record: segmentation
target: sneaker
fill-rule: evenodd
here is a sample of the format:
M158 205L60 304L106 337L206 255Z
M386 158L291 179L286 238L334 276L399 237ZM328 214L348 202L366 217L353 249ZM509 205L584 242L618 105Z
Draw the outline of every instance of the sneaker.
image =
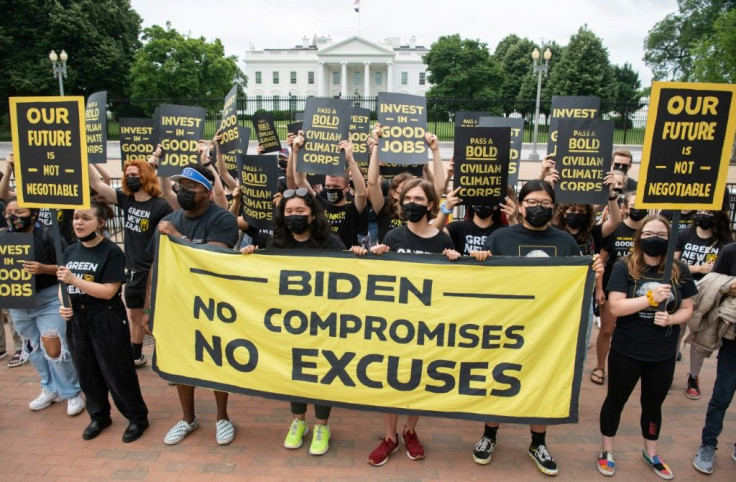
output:
M496 446L496 442L490 438L484 435L479 441L475 444L473 454L473 459L476 463L485 465L491 463L492 454Z
M144 367L147 363L147 358L145 354L141 354L140 358L134 359L134 364L136 368Z
M369 456L368 461L371 465L380 466L386 463L391 455L395 453L399 450L400 445L398 441L398 434L396 434L396 442L388 438L378 438L381 440L381 444L377 448L373 450Z
M288 449L297 449L301 447L303 442L303 438L308 432L308 426L306 422L297 418L295 418L292 422L284 442L284 447Z
M699 387L699 377L692 377L689 373L688 375L687 387L686 394L687 398L693 400L697 400L701 398L701 393Z
M164 439L164 443L168 445L172 445L176 444L180 442L191 432L198 428L198 419L195 419L191 424L183 420L178 422L166 435Z
M715 455L715 447L706 445L701 445L698 450L693 463L694 467L699 471L703 473L710 474L713 472L713 463Z
M658 476L666 480L674 479L674 474L666 463L663 462L658 455L654 455L654 456L650 458L644 449L642 453L642 460L649 465Z
M423 447L421 443L418 438L416 431L410 433L406 431L405 427L402 436L403 441L407 450L406 452L408 457L413 460L418 460L423 459L425 455Z
M530 457L534 461L541 472L547 475L557 475L558 471L557 464L551 456L545 444L541 444L535 449L530 446L528 453Z
M36 411L44 409L48 407L51 403L63 400L54 392L49 391L44 388L43 387L41 393L33 400L29 404L30 410Z
M315 424L312 441L308 452L313 455L324 455L329 449L329 442L331 435L330 428L326 425Z
M4 359L8 355L7 351L4 351L0 352L0 360ZM0 329L2 329L2 326L0 326Z
M21 366L25 364L28 360L28 354L21 349L16 351L8 361L8 367L12 368Z
M69 416L73 416L77 415L83 411L85 407L85 401L81 391L77 395L73 397L68 399L67 406L67 413Z
M613 476L615 472L615 464L612 452L608 452L603 450L602 449L598 456L597 465L598 471L602 474L606 476Z
M216 421L216 440L219 445L225 445L230 443L234 438L235 430L233 425L229 419L224 419Z

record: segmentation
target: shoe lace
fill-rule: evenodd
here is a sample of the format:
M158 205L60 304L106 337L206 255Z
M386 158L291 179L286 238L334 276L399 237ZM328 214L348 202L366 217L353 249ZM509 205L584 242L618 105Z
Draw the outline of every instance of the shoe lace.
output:
M480 451L486 451L490 448L491 444L491 441L489 437L484 436L478 443L475 448Z
M294 436L297 434L299 428L299 424L297 420L295 419L292 423L290 429L290 434Z
M688 375L688 389L696 389L698 388L697 377L693 377L690 375Z
M715 454L715 450L713 447L709 446L703 446L701 449L701 456L700 458L704 461L709 462L713 460Z
M315 439L317 442L321 442L323 437L323 428L324 427L320 426L316 428L315 433Z
M547 445L539 445L537 448L536 453L538 458L543 461L547 461L552 460L552 458L546 446Z

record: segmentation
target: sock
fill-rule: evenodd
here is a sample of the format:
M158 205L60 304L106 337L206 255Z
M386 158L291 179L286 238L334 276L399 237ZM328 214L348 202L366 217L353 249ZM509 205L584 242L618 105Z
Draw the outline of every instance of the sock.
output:
M530 448L534 450L540 445L546 445L545 440L546 432L537 432L531 431L531 435L532 439L531 446Z
M489 438L494 442L496 441L497 431L498 431L498 427L491 427L487 425L484 425L484 436L488 437Z
M141 343L131 343L131 344L133 351L133 358L136 359L140 359L142 354L142 348L143 344Z

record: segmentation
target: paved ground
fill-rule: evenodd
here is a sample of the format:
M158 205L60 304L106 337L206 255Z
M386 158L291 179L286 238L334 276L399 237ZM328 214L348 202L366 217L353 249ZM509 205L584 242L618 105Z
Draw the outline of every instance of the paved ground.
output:
M381 417L377 414L334 408L330 423L334 437L329 453L320 457L308 455L307 446L291 452L281 447L290 418L288 403L239 395L231 396L229 411L237 430L236 438L229 446L218 446L214 440L215 402L210 392L197 390L196 401L201 427L177 446L165 446L162 437L181 415L176 391L146 366L138 371L145 400L149 405L151 427L140 440L128 445L120 441L127 422L113 409L113 425L92 441L84 441L80 436L88 421L86 412L74 418L66 416L64 402L33 413L26 406L38 393L38 376L30 365L9 369L4 359L0 364L0 480L101 480L120 479L167 480L349 480L546 480L527 456L528 427L509 425L500 428L498 448L489 467L474 464L470 451L483 429L479 423L424 417L417 428L427 452L427 459L413 462L400 450L384 467L370 467L366 460L381 434ZM713 476L704 476L691 467L715 376L715 359L707 359L701 377L704 397L694 402L684 396L688 366L687 357L677 365L674 388L665 403L660 452L680 480L736 481L736 463L730 457L736 437L736 406L729 409ZM604 480L595 467L595 454L599 447L598 414L606 389L592 384L587 376L594 357L594 346L590 348L582 390L579 424L550 427L547 442L561 469L557 480ZM640 459L642 444L638 426L638 389L626 408L617 440L615 480L660 480ZM146 345L144 352L150 356L153 346Z

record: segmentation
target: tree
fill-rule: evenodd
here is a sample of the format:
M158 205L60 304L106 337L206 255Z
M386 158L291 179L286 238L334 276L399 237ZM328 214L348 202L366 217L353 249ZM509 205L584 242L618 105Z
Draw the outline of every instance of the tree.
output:
M614 84L615 82L614 94L611 107L608 111L618 112L622 122L622 127L628 127L628 117L642 106L640 100L642 94L640 90L641 86L641 82L637 72L633 70L631 64L627 62L622 66L614 65L613 70Z
M503 72L500 65L491 55L485 43L471 39L463 39L457 34L447 36L443 36L431 45L429 52L422 57L429 73L428 80L433 86L427 91L427 97L444 98L453 98L446 105L448 112L454 112L464 110L481 109L471 100L495 98L499 96L504 78Z
M736 8L721 13L714 23L714 29L712 37L699 39L693 50L692 80L703 82L736 83Z
M521 38L516 35L512 34L502 39L497 46L493 56L499 61L505 76L504 82L502 83L500 97L504 100L503 105L503 112L507 115L515 111L523 110L523 107L518 105L517 101L522 88L522 79L529 77L532 63L531 54L536 45L530 40L526 38Z
M202 37L197 38L185 37L178 33L167 21L166 28L157 25L144 29L143 34L144 45L136 54L130 73L131 93L134 98L177 99L223 98L235 83L243 87L246 83L246 77L237 65L237 56L225 56L224 48L219 38L209 43Z

